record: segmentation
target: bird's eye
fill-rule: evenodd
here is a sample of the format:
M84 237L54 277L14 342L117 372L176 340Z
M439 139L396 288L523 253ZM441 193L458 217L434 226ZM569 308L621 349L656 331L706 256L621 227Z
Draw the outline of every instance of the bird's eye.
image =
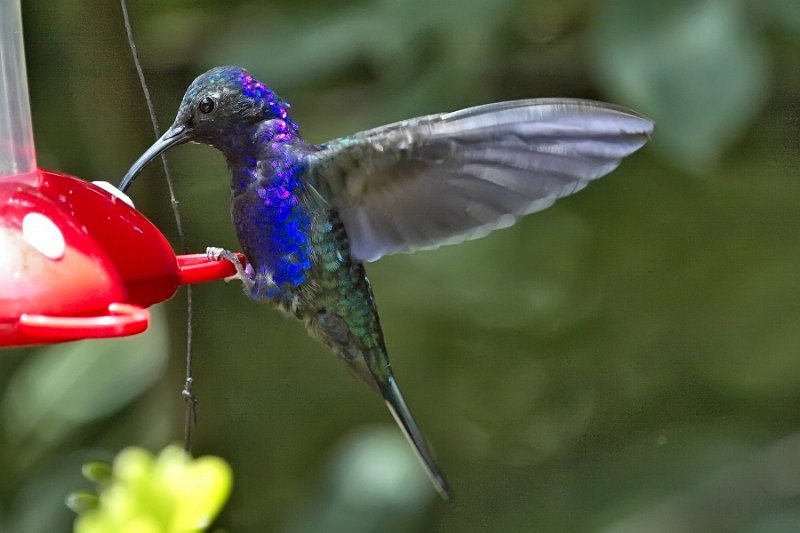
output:
M209 114L214 110L216 103L214 99L210 96L206 96L199 102L198 107L199 111L204 114Z

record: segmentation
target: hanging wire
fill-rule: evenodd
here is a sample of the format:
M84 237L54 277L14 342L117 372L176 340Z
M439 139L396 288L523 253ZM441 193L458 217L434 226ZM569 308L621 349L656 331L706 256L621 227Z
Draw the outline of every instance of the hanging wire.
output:
M187 303L187 323L186 342L185 375L184 387L181 393L186 403L184 421L184 448L190 452L192 429L196 422L196 408L197 400L193 392L193 376L192 371L193 349L192 341L193 335L193 308L192 289L191 285L186 285ZM159 139L161 135L150 94L141 65L133 36L126 0L120 0L120 4L129 46L137 73L145 99L155 138ZM183 254L187 253L185 234L183 226L179 203L175 195L173 183L169 170L166 155L162 153L161 158L164 173L169 193L171 206L177 229L180 247Z

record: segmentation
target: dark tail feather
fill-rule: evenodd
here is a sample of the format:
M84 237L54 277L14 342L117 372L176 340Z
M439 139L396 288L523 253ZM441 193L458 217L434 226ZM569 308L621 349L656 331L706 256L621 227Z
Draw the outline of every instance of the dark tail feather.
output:
M428 443L415 421L393 377L389 375L385 383L380 383L379 387L388 407L425 469L434 486L443 499L451 501L453 495L448 483L439 467L434 454Z

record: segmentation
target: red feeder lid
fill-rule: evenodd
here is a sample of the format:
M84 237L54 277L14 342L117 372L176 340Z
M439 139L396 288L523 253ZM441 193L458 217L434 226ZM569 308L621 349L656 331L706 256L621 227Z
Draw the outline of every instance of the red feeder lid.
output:
M86 237L86 229L68 216L58 205L31 186L3 180L0 184L0 249L4 252L0 261L0 337L3 344L30 344L44 341L69 340L86 336L86 325L81 322L109 316L109 305L124 302L126 290L108 255L91 239ZM116 309L114 318L105 321L99 336L126 334L143 331L147 324L147 316L129 309ZM77 321L64 328L55 328L52 319L70 317ZM134 320L120 313L135 314ZM42 331L43 339L37 335L36 331Z
M0 291L0 346L62 341L81 338L129 335L143 331L147 326L150 314L142 308L170 298L180 285L218 279L235 274L234 266L226 261L209 261L204 253L176 257L165 238L151 222L124 201L98 186L67 175L46 171L38 171L21 177L0 178ZM237 254L244 264L244 256Z
M174 252L161 232L144 216L122 200L91 183L67 175L41 170L40 191L53 200L78 223L87 229L87 233L104 249L126 288L125 302L146 307L171 298L179 285L179 270Z

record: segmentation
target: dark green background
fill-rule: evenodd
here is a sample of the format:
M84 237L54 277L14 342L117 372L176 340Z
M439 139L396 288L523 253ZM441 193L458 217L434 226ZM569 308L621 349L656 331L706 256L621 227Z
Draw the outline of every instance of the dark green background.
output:
M196 390L200 403L193 452L223 456L235 469L234 493L217 525L229 531L331 532L726 531L775 532L800 530L800 231L800 4L795 0L544 0L286 2L131 0L131 19L163 128L171 122L185 87L197 74L216 64L241 64L291 102L305 138L318 142L403 118L505 99L551 96L593 97L633 107L657 121L653 142L610 175L581 193L484 239L436 251L388 257L369 267L396 373L457 494L452 506L437 500L378 398L347 376L333 356L307 337L301 325L245 298L236 284L216 283L195 288ZM157 309L151 333L139 338L2 352L0 359L0 530L16 532L67 531L72 519L62 500L68 491L83 486L78 467L85 459L108 458L128 444L158 449L181 438L185 302L183 293ZM126 45L119 5L109 0L74 2L23 1L35 133L40 164L90 179L116 181L152 140L146 109ZM235 248L223 160L208 147L188 146L169 153L192 252L213 245ZM131 190L137 205L177 244L164 178L153 164Z

